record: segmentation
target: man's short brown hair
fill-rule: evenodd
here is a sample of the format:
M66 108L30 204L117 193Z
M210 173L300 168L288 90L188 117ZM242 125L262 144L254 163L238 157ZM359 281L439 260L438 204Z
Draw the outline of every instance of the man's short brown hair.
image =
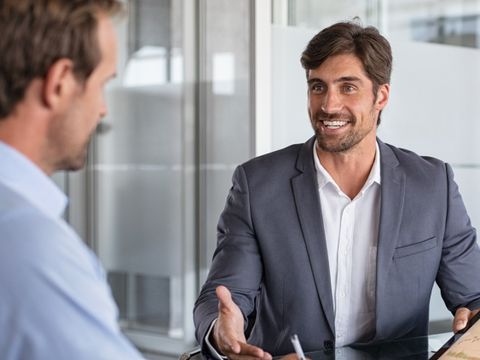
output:
M308 71L317 68L329 57L342 54L354 54L361 62L368 78L372 81L374 96L376 96L379 86L385 84L389 84L392 70L392 52L389 42L372 26L364 27L354 22L339 22L321 31L311 39L301 57L301 62L308 75ZM380 124L380 115L377 123Z
M25 92L32 80L45 77L51 65L61 58L69 58L73 63L75 75L79 81L85 81L90 75L101 60L101 55L97 37L98 15L102 14L113 16L121 11L123 5L117 0L0 0L0 119L4 118L10 114L18 103L23 99Z

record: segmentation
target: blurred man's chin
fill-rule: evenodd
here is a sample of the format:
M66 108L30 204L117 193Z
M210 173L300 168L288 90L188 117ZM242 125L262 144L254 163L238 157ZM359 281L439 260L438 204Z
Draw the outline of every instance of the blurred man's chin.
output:
M73 164L66 169L64 170L71 171L76 171L80 170L84 167L85 163L84 162L81 164Z
M70 171L76 171L80 170L85 166L86 160L86 152L80 156L76 158L70 159L65 159L65 161L61 163L57 170Z

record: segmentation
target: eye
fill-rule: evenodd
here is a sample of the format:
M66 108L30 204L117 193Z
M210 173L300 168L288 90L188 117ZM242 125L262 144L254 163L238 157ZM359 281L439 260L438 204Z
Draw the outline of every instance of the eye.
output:
M342 92L347 94L352 93L356 90L355 86L354 86L350 84L344 84L342 87Z
M314 83L310 85L310 90L312 93L319 94L325 91L325 86L323 84L319 83Z

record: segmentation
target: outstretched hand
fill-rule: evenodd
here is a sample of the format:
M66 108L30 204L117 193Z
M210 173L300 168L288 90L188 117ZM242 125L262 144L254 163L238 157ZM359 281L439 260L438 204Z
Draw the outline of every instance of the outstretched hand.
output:
M249 344L247 344L244 332L244 317L239 307L233 302L230 291L225 286L220 286L216 288L216 294L219 301L218 309L219 315L213 330L213 346L222 354L233 360L242 360L253 359L272 360L271 355L260 348Z

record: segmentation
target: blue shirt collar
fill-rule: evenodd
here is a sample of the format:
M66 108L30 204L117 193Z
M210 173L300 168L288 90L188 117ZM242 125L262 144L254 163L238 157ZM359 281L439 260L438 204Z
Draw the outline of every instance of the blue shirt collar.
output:
M60 217L64 211L68 201L66 196L46 174L26 157L15 149L8 145L0 141L0 182L12 190L25 198L43 212L53 217Z

